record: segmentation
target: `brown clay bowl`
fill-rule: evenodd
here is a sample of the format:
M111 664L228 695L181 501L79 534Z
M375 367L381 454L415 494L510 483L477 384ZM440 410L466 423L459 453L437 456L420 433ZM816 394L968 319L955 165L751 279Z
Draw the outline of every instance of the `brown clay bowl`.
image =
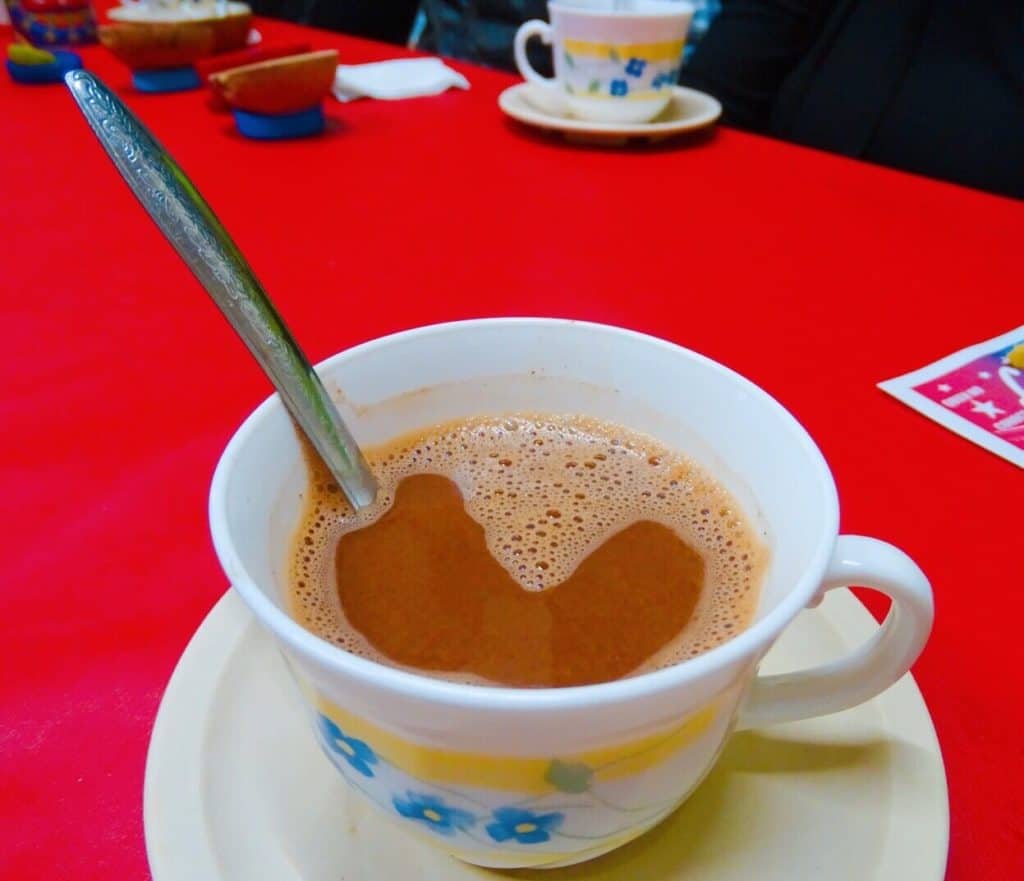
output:
M224 102L234 108L260 114L279 114L300 111L316 105L328 94L333 83L338 60L337 50L323 50L264 61L217 72L209 77L211 85Z
M180 22L134 22L99 26L98 31L99 41L132 70L166 69L191 65L197 60L213 53L215 44L215 35L212 28L200 22L184 21Z
M190 17L176 18L171 11L154 14L143 8L120 6L108 10L107 15L110 20L122 24L142 24L181 27L187 29L191 26L212 28L214 36L212 52L224 52L243 48L246 44L252 21L252 14L249 6L239 2L230 2L228 6L228 14L224 16Z

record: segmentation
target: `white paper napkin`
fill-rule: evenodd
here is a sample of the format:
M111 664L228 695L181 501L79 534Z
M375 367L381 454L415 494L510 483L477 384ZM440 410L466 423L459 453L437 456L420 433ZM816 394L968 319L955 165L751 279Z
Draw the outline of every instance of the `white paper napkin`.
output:
M358 65L338 65L332 91L337 100L345 102L364 97L391 100L420 96L436 95L452 87L468 89L470 84L465 77L447 66L438 58L426 58L402 59Z

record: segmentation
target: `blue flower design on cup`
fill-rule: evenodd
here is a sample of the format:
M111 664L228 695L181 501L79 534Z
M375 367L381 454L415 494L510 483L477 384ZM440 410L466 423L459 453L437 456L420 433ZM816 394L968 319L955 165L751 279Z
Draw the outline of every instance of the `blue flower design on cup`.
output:
M521 844L534 844L546 842L561 825L565 816L559 812L540 814L524 809L512 807L502 807L493 812L493 821L487 825L486 830L492 839L500 843L512 839Z
M378 763L378 757L370 746L363 741L346 735L344 731L331 720L320 714L318 720L320 730L326 744L332 752L340 756L356 771L366 777L373 777L374 773L371 766Z
M638 78L642 76L647 65L647 61L634 57L630 59L626 65L625 70L626 75Z
M651 85L654 90L660 90L666 86L671 86L676 83L678 72L678 68L672 68L656 75L652 80Z
M619 97L627 95L629 90L627 82L624 80L612 80L610 86L610 94L613 96Z
M392 803L397 812L403 817L420 822L435 832L450 837L458 830L465 830L476 824L476 818L467 811L447 805L440 797L407 790L404 798L396 795L392 799Z

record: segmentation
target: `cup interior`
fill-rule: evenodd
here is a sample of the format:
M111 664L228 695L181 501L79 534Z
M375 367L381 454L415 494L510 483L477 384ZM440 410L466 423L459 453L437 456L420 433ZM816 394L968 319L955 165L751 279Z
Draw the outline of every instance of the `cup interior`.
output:
M404 432L461 417L514 412L581 413L651 435L699 463L730 490L768 546L771 556L754 625L710 655L751 634L775 616L779 621L763 639L766 643L812 596L836 535L837 513L834 483L818 450L798 422L765 392L730 370L702 356L660 340L611 327L548 319L507 319L466 322L423 328L374 341L336 355L319 366L320 375L361 445L378 444ZM306 471L293 425L276 395L263 404L235 435L219 464L211 493L211 522L218 553L231 582L243 593L257 591L285 614L288 558L306 487Z

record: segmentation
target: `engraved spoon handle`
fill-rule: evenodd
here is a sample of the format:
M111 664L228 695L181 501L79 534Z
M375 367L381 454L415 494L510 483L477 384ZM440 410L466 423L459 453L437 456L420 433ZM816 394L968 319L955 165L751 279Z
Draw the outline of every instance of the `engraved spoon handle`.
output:
M64 80L92 129L134 194L227 318L279 392L285 404L321 456L354 508L369 505L376 497L377 483L362 453L309 362L235 243L202 196L171 156L115 94L98 77L81 69L67 73Z

